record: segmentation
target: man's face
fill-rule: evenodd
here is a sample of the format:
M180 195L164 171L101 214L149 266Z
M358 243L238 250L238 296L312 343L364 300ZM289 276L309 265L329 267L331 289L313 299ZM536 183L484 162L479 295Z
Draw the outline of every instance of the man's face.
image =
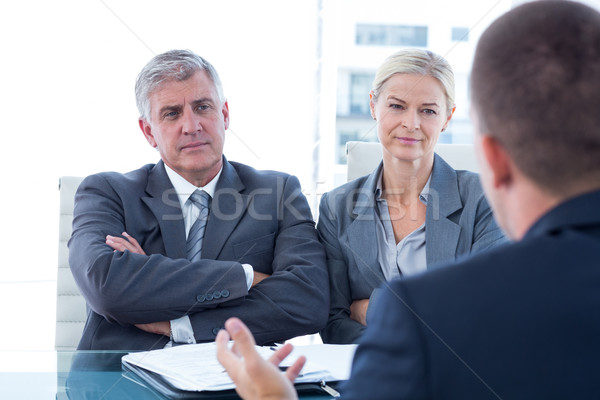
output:
M194 185L203 186L211 180L221 168L225 131L229 125L229 114L227 102L221 103L214 84L204 70L197 72L186 81L166 81L149 95L151 109L149 122L140 118L140 127L151 146L157 148L164 163Z

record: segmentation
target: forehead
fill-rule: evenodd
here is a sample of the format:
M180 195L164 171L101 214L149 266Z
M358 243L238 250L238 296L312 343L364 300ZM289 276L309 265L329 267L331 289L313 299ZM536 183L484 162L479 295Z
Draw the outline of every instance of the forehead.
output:
M210 99L216 103L218 100L218 94L215 85L208 75L206 71L202 70L196 72L188 79L181 81L173 79L165 81L150 93L149 98L152 111L164 106L177 105L182 105L194 100L203 99Z
M392 96L405 101L427 102L426 103L438 102L440 106L444 104L445 100L445 92L443 86L436 78L427 75L405 74L393 74L384 84L382 88L382 93L386 99Z

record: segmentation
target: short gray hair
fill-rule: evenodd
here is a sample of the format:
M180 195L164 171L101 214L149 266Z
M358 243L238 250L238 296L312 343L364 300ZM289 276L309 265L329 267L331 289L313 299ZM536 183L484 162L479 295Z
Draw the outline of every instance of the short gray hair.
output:
M455 105L455 91L454 74L452 68L446 59L430 51L413 48L407 48L399 51L389 56L378 69L373 84L372 92L375 102L382 88L389 78L396 74L413 74L425 76L430 76L438 80L444 89L446 99L447 113L450 115Z
M204 70L214 84L220 101L225 102L221 81L217 72L213 66L208 61L189 50L171 50L155 56L147 63L137 77L135 88L136 102L141 118L148 121L150 117L150 95L162 84L169 81L184 81L188 79L198 71Z

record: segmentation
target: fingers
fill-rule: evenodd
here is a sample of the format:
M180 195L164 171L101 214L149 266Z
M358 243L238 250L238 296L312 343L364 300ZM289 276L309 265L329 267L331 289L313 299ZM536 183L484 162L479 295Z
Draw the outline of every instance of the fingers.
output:
M235 317L231 317L225 323L225 327L231 337L235 342L236 351L245 358L251 356L255 353L257 354L254 348L255 342L253 335L243 322L239 319Z
M294 363L292 366L288 367L285 373L286 377L293 383L300 373L303 367L306 362L306 357L304 356L300 356Z
M125 232L121 234L126 237L124 238L107 235L105 243L115 250L123 252L127 250L134 253L141 254L145 255L145 253L135 238L134 238Z
M271 357L269 357L269 361L275 365L279 365L293 350L293 345L287 343L277 349ZM306 361L306 356L300 356L292 365L287 368L285 374L288 379L293 383L301 371Z
M123 232L122 235L126 237L129 242L135 247L141 249L141 247L136 239L128 234L127 232Z
M293 346L291 344L287 343L280 347L269 357L269 361L275 365L279 365L292 351L293 350Z
M217 359L230 374L236 370L235 366L236 367L240 361L240 359L234 355L228 347L228 343L230 339L229 333L224 330L220 330L215 339L217 351Z

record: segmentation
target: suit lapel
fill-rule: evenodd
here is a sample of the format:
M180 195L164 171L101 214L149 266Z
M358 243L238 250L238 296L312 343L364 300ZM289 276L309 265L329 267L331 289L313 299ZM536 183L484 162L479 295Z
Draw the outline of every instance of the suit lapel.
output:
M223 170L215 191L215 195L212 200L210 213L206 228L201 258L208 259L217 259L221 252L227 240L241 220L247 209L249 200L249 196L241 193L245 187L233 166L223 156Z
M358 269L371 287L379 287L385 280L381 267L379 264L377 257L379 247L377 243L376 226L376 218L375 191L378 177L382 167L382 163L380 166L371 174L360 188L355 198L356 200L352 211L354 219L347 229L348 249L356 261Z
M181 207L176 193L167 175L162 161L159 161L150 172L146 189L149 196L141 198L153 213L160 227L163 242L165 247L166 255L171 258L186 258L185 244L186 242L185 233L185 229Z
M462 227L448 219L449 216L458 210L462 209L463 205L460 197L456 171L449 166L443 159L436 154L434 163L429 192L426 219L426 255L428 268L432 265L436 264L440 262L455 259L456 251Z

